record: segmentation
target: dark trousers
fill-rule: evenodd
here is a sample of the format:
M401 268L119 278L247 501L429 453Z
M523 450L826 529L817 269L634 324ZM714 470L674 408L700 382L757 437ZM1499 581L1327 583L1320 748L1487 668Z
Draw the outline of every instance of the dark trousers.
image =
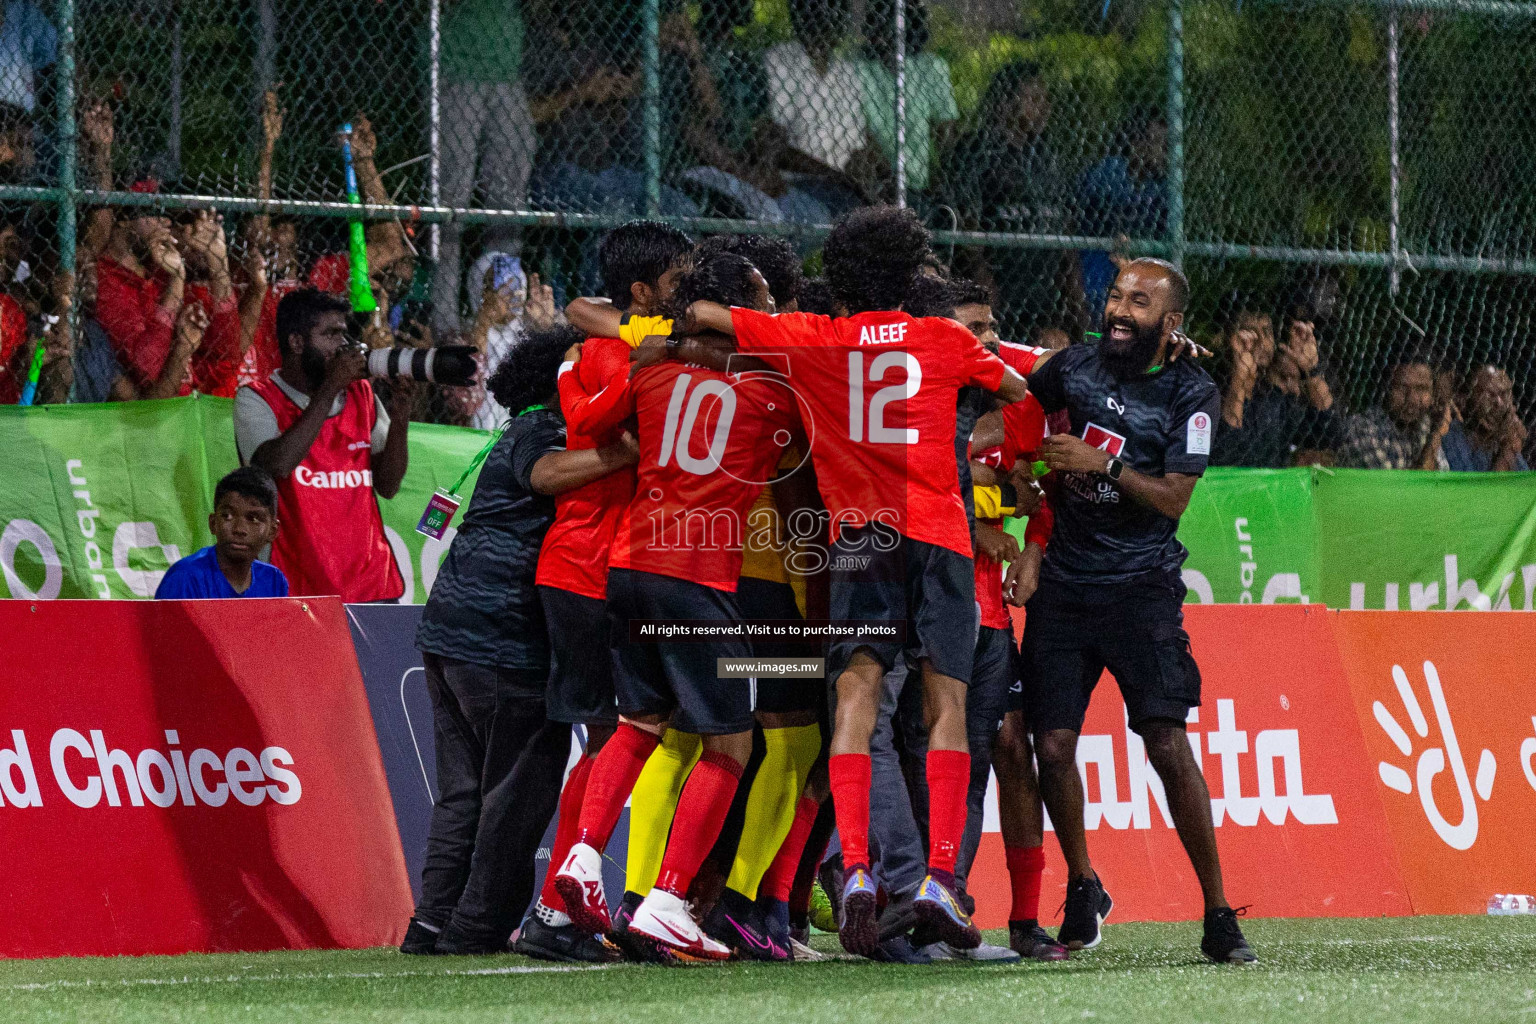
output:
M556 808L570 746L570 726L546 720L544 700L547 673L504 669L425 654L424 659L426 683L433 707L439 799L434 805L416 919L442 931L438 945L490 948L504 945L533 895L534 857Z

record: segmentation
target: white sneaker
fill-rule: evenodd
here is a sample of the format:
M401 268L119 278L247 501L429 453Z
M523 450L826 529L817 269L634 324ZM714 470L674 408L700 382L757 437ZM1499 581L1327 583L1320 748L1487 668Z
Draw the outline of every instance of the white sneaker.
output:
M705 934L689 914L685 902L668 891L654 888L635 912L629 926L630 930L644 935L687 957L715 960L729 959L731 952L728 947Z
M921 947L918 952L929 957L933 962L955 960L958 955L956 951L946 943L940 941Z
M830 959L827 955L820 952L796 939L790 938L790 945L793 962L822 962Z
M1022 960L1021 955L1007 947L984 943L974 948L962 950L958 949L953 951L954 955L960 959L982 962L1005 963L1016 963Z
M566 906L566 912L577 927L591 934L603 935L611 930L612 925L602 880L602 859L599 851L587 844L576 843L557 872L555 887Z

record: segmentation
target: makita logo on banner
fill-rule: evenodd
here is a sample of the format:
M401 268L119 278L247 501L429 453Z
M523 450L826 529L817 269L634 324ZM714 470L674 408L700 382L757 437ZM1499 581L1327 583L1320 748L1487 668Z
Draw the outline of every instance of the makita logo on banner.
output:
M1339 823L1332 795L1304 791L1300 732L1295 729L1265 729L1254 734L1238 728L1234 700L1217 699L1215 728L1201 733L1190 727L1187 736L1196 760L1205 771L1213 794L1211 801L1215 825L1257 826L1261 818L1278 827L1289 818L1302 825L1331 825ZM1163 785L1148 760L1143 740L1126 726L1121 746L1114 735L1083 734L1079 740L1076 760L1085 785L1085 828L1151 829L1155 805L1165 826L1173 828ZM1129 787L1122 800L1118 762L1123 755ZM1198 725L1200 708L1193 710L1189 719L1190 726Z
M102 729L83 732L67 727L54 732L46 745L54 791L44 794L24 730L10 730L10 747L0 746L0 807L35 808L57 795L82 808L131 806L168 808L179 801L185 806L221 807L230 801L254 807L268 800L281 805L294 805L302 797L302 782L292 769L294 757L283 747L269 746L256 751L237 746L221 754L206 748L182 749L177 730L165 730L165 750L150 747L134 754L110 747Z
M321 471L314 471L305 466L301 465L295 468L293 475L294 479L299 485L322 489L337 489L365 487L371 488L373 484L371 470Z

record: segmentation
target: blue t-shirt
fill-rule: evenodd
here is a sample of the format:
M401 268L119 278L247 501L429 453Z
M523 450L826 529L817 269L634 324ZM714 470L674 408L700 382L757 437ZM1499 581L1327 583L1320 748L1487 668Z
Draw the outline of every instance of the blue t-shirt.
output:
M169 568L156 591L155 599L210 599L243 597L248 598L286 597L289 593L288 581L280 569L270 564L258 560L253 562L251 584L244 593L236 593L219 566L214 546L208 546L178 561Z

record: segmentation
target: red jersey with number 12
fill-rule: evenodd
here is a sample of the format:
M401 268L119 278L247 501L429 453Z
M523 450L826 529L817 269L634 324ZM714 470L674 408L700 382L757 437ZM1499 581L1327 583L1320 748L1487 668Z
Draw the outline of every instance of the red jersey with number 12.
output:
M640 372L628 387L629 404L638 419L639 460L635 497L617 526L609 566L672 576L734 593L741 571L748 515L764 486L776 476L784 451L799 434L801 418L795 394L783 377L772 374L729 375L695 365L668 361Z
M955 459L956 407L959 388L972 385L994 392L1004 379L1005 365L956 322L941 318L915 318L898 311L875 311L838 319L802 313L771 315L735 307L732 312L738 349L744 353L776 353L783 356L791 383L811 414L807 428L821 492L830 514L833 541L841 529L881 520L907 537L971 556L972 548Z

